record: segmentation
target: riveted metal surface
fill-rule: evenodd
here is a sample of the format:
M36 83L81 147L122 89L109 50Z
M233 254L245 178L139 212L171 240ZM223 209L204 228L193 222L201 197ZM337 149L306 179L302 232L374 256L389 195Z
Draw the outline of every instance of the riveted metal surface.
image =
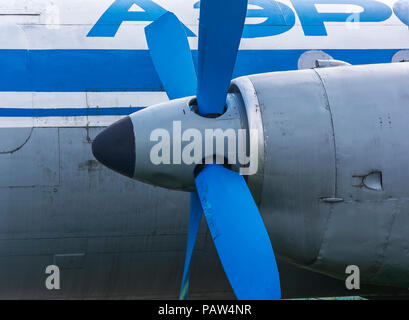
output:
M407 128L409 121L408 103L409 99L409 63L332 68L316 70L324 84L332 111L337 152L337 196L344 198L344 202L334 206L329 219L319 258L315 267L332 274L336 274L340 277L344 276L347 261L360 267L362 281L403 286L409 286L409 239L407 229L409 222L409 152L409 134ZM368 177L373 177L377 171L377 182L373 180L368 188Z
M319 79L313 70L302 70L304 71L265 74L250 77L256 91L262 115L265 140L265 154L264 177L261 206L264 220L268 227L272 244L278 255L303 265L308 265L315 260L319 252L326 221L330 211L330 205L321 201L322 197L335 197L335 153L330 111L328 107L325 92Z

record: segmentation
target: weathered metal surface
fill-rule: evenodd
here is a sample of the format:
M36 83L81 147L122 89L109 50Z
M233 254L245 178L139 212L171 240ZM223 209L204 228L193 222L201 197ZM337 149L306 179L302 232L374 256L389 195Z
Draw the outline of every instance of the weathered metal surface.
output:
M53 128L35 129L30 129L30 136L21 146L10 153L0 154L0 188L15 187L28 187L59 186L60 180L58 128ZM13 141L15 137L20 138L26 134L26 128L15 128L14 130L10 129L6 132L0 132L4 138Z
M53 142L46 145L51 151L59 143L59 164L61 181L58 186L14 187L0 189L0 202L2 206L0 213L0 298L10 299L108 298L177 298L182 273L187 234L189 194L182 192L171 191L142 184L123 177L105 168L94 160L91 154L86 128L63 128L51 131L39 128L40 135L49 134ZM192 262L191 281L191 298L234 298L205 225L202 223ZM325 296L349 294L343 282L315 273L297 268L279 260L280 274L284 297ZM52 264L60 265L61 290L50 290L45 289L46 267ZM32 173L31 161L26 158L27 162L19 167L22 172L28 174ZM389 292L384 288L364 287L361 292ZM43 152L43 145L36 143L32 153ZM92 139L102 129L89 129Z
M316 258L319 252L325 228L325 223L330 211L329 205L320 201L321 197L335 197L335 179L336 175L334 139L330 112L326 95L321 83L315 73L309 69L301 71L250 76L256 90L262 114L265 140L265 162L263 192L261 208L264 220L268 228L273 246L278 255L299 263L305 265L312 263Z
M362 66L349 68L323 69L317 70L324 84L329 100L333 118L337 152L337 196L345 197L345 202L333 207L327 225L323 243L316 267L331 273L344 273L346 260L360 267L362 280L374 283L405 286L409 286L409 238L407 230L409 223L409 166L409 137L407 127L409 116L407 109L409 98L409 63L384 65ZM355 187L354 176L367 175L373 172L382 172L382 177L378 176L381 186L365 188ZM368 186L368 177L362 182Z
M36 129L48 144L34 143L35 149L27 150L34 154L43 153L42 148L49 150L48 156L57 159L60 172L60 184L56 186L8 187L1 189L0 198L2 205L0 217L0 298L122 297L129 296L176 297L183 267L184 253L186 242L188 211L188 198L186 194L148 186L122 177L104 168L93 159L85 128L45 129ZM205 253L197 267L202 276L194 280L203 291L227 290L227 283L215 252L207 240L206 228L202 226L197 245L197 251ZM65 262L61 269L61 291L50 291L45 288L45 268L51 264L66 259L67 255L76 256L84 254L83 261L74 263L75 268L64 268ZM26 162L17 164L22 176L36 175L29 158L25 157ZM90 129L93 138L101 129ZM24 152L24 148L17 153Z
M76 113L77 117L15 118L1 118L0 141L1 180L0 197L0 298L128 298L176 298L183 264L187 227L188 195L143 185L124 178L102 167L92 157L89 143L99 130L89 127L109 125L118 117L99 117ZM12 18L6 14L27 15L11 19L24 25L1 25L1 49L33 50L17 54L16 61L3 56L0 108L97 108L103 106L127 107L130 99L139 107L167 100L164 92L105 93L83 92L54 92L61 90L98 90L95 81L110 79L102 91L132 89L137 78L150 80L137 90L160 90L160 85L150 62L132 54L120 63L115 61L119 56L110 52L110 64L99 63L97 73L91 62L102 49L147 50L142 30L149 21L123 24L116 39L93 39L85 36L113 1L91 0L85 6L83 0L59 2L59 11L49 10L56 2L48 0L11 0L0 3L3 22ZM312 219L327 218L328 208L340 207L328 224L322 255L325 261L317 270L340 269L339 256L331 256L331 250L347 259L344 235L351 235L353 244L362 240L361 249L369 249L369 258L375 262L377 272L371 272L378 282L401 282L400 270L407 270L406 260L397 258L407 258L407 201L404 175L397 181L392 198L359 202L360 198L376 191L354 186L351 190L354 200L336 204L319 204L321 197L306 203L309 195L334 199L332 178L320 181L320 177L333 174L335 159L330 156L327 143L320 141L322 148L307 149L313 138L308 130L305 139L295 124L306 125L319 137L328 131L326 111L320 112L321 98L315 107L317 121L322 121L322 127L314 128L316 124L303 104L309 92L309 86L287 94L292 99L297 93L298 111L294 100L290 106L291 114L305 118L293 122L282 114L273 115L278 123L265 121L276 127L277 137L270 135L265 147L276 150L270 140L286 139L279 146L283 154L292 156L290 148L301 145L305 153L295 154L298 158L281 159L274 154L268 156L284 169L283 175L270 166L271 183L265 188L264 215L277 244L279 228L296 230L282 237L283 249L289 248L294 258L293 245L301 247L314 232L322 233L322 225ZM387 62L394 53L393 61L407 60L407 50L396 52L397 48L407 48L407 29L393 16L386 23L362 24L355 36L345 35L336 24L327 25L328 37L304 37L301 25L297 24L291 34L246 40L238 69L240 74L297 68L297 59L307 49L322 49L353 63ZM201 230L192 264L191 297L233 297L204 225ZM348 294L343 282L280 262L279 266L284 297L297 297L309 295L325 296ZM45 266L73 256L75 268L61 269L61 291L45 290ZM182 2L161 1L164 8L181 13L185 24L194 29L197 24L196 10ZM392 128L404 131L391 142L392 147L406 139L403 122L392 117ZM368 239L375 236L376 227L381 231L377 248L378 256L373 260L374 247ZM388 179L382 192L386 193L401 171L395 167L396 175ZM406 148L391 154L403 165ZM386 288L375 288L363 285L361 292L386 292ZM77 49L90 49L88 59L78 59ZM55 172L57 160L59 183L55 187L56 175L46 176L45 169ZM362 125L357 121L354 128L341 122L342 126L356 131ZM349 185L337 192L338 196L348 195ZM317 253L316 247L303 257L302 262ZM275 80L267 90L283 87ZM356 184L356 179L349 176L347 171L346 182ZM40 57L34 55L35 49L46 50ZM64 51L52 49L75 49L66 57ZM361 99L363 103L375 93L378 98L381 90ZM303 165L311 165L315 169L310 173ZM280 127L288 135L280 139ZM10 180L11 174L18 176L17 183ZM383 159L384 153L375 153L374 157ZM52 127L56 130L45 131L40 127ZM359 170L358 175L365 175L370 171ZM21 91L43 90L48 92L14 92ZM51 158L41 163L45 153ZM408 83L405 76L399 87ZM31 59L32 65L27 69L27 59ZM288 168L295 163L293 175ZM385 118L383 130L389 130ZM343 161L342 174L348 162ZM28 144L33 132L33 145ZM28 147L34 158L27 156ZM117 67L121 72L110 74ZM313 248L320 239L313 239ZM318 166L327 173L318 172ZM379 213L380 208L390 210ZM291 141L286 151L285 143ZM45 136L39 143L38 136ZM314 67L313 61L306 67ZM310 184L303 181L312 178Z
M409 63L330 68L262 75L250 77L255 86L262 109L266 143L265 177L261 207L265 220L268 225L272 241L279 255L306 267L341 278L345 276L345 267L351 263L360 267L362 281L369 283L407 287L409 283L409 238L407 233L409 205L409 166L409 138L407 128L409 117L407 110L409 95ZM319 201L324 199L343 199L343 201Z

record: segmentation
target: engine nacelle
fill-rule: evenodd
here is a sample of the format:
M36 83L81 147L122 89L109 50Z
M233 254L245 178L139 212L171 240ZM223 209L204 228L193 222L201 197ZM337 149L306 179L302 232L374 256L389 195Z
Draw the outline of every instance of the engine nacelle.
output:
M229 163L231 169L247 174L246 179L254 198L259 206L276 254L298 265L344 279L347 265L358 265L362 282L409 287L409 63L388 64L357 66L346 66L254 75L233 80L224 115L217 118L204 118L195 112L193 97L176 100L148 108L134 114L108 129L97 138L93 145L95 156L113 169L139 180L163 187L187 191L195 191L194 176L200 160L231 159L236 163ZM237 139L234 151L224 139L218 142L225 148L217 149L217 137L205 138L208 129L243 131L248 133L243 140ZM182 155L195 136L200 137L200 156L194 161L183 162ZM168 143L169 150L164 163L151 159L156 143ZM241 163L236 148L250 151L249 163ZM204 148L205 140L211 142L212 148ZM196 133L183 135L192 128Z
M257 75L248 77L256 93L262 116L265 141L264 163L261 167L262 185L252 189L261 190L260 207L275 250L281 256L300 265L344 279L347 265L356 265L360 268L362 281L388 285L409 286L409 63L391 64L328 68Z

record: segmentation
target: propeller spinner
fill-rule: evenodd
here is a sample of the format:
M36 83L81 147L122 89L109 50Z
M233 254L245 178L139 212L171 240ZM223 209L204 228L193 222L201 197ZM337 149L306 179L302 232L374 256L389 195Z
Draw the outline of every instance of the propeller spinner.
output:
M93 153L100 162L112 169L131 178L154 184L158 179L162 179L160 186L191 190L191 197L188 240L184 271L180 294L180 299L186 299L188 291L190 263L193 250L203 212L225 272L237 298L246 300L257 299L280 299L281 294L278 270L270 240L262 219L244 178L238 173L218 164L208 164L194 175L192 170L188 178L184 180L180 178L181 171L177 169L168 170L168 179L163 183L164 175L160 173L164 165L158 166L157 172L143 173L144 166L140 159L147 151L146 146L150 142L143 140L144 135L135 134L138 130L169 125L170 114L178 115L182 109L185 115L186 111L181 105L188 108L192 100L197 103L198 113L190 116L192 127L201 127L212 126L211 119L221 115L229 105L227 97L246 16L248 0L202 0L200 11L199 38L198 73L197 77L186 34L180 22L174 14L169 12L165 14L145 29L147 41L154 66L171 101L161 106L155 106L136 113L114 124L98 135L93 143ZM227 119L222 123L240 127L239 121Z

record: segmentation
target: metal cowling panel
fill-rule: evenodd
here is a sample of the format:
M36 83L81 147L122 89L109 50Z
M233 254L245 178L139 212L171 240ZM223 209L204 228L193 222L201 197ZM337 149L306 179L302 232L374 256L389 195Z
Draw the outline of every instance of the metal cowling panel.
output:
M260 105L263 122L265 141L265 157L264 180L261 205L264 220L270 233L270 237L277 254L282 257L301 265L309 265L315 261L318 255L331 205L321 201L322 197L333 197L335 193L335 153L330 112L327 103L325 92L319 79L313 70L281 72L249 77L254 85Z

